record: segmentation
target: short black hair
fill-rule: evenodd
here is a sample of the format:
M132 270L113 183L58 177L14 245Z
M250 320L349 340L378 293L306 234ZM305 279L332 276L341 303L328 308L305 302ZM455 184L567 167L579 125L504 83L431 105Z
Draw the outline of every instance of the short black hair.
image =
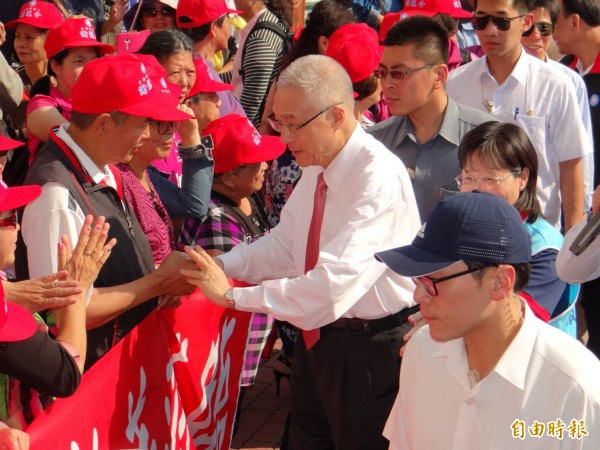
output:
M552 25L556 25L558 17L559 11L559 6L557 0L529 0L529 10L532 11L538 8L544 8L549 13L551 20Z
M427 63L448 64L448 31L433 19L425 16L412 16L398 22L391 27L384 40L384 47L395 46L414 45L413 55Z
M213 21L217 27L221 28L225 20L226 14L220 17L199 27L186 28L182 28L181 31L191 39L195 43L201 41L209 34Z
M513 0L513 5L517 11L524 14L528 13L530 10L529 4L529 0ZM474 0L474 9L476 12L477 8L478 0Z
M147 55L153 55L162 65L173 54L184 52L193 52L193 43L190 38L180 31L178 30L161 30L149 35L142 46L137 53Z
M531 274L530 263L516 263L514 264L506 264L514 267L516 276L513 288L513 293L521 293L529 281ZM477 269L480 269L484 270L489 267L498 267L499 264L490 265L490 264L481 262L465 261L465 263L469 270L478 270L471 274L478 282L482 280L483 276L483 272Z
M573 14L578 14L583 22L592 27L600 26L600 5L597 0L563 0L563 10L561 11L564 17L567 17Z

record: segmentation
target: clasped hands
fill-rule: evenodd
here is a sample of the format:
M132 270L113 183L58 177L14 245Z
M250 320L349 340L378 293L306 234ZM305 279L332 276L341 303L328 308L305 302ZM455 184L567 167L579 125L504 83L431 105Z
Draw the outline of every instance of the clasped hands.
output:
M181 274L186 277L188 283L201 289L205 297L218 306L226 307L225 298L225 294L231 287L231 286L223 270L223 265L219 259L211 257L199 246L192 247L186 246L184 251L196 265L197 269L193 270L181 269Z

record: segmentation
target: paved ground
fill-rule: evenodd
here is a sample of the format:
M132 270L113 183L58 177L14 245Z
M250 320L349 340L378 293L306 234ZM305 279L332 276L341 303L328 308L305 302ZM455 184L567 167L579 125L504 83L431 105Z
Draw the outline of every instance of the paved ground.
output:
M242 403L242 409L238 431L233 440L231 448L243 450L248 449L259 450L278 449L287 415L290 394L289 379L282 378L281 383L280 395L276 397L276 385L272 367L280 351L275 350L267 362L260 367L255 385L246 390Z

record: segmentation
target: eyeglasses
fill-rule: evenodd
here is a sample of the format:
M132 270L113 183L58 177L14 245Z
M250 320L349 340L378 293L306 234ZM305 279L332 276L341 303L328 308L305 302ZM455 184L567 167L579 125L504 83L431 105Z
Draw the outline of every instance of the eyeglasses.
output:
M485 177L475 178L471 176L460 176L455 177L455 180L459 189L463 186L467 188L477 185L481 185L489 187L493 187L499 184L511 176L515 176L520 174L521 170L520 169L516 169L504 177L497 176L495 177Z
M415 285L421 284L425 290L429 295L434 297L438 295L436 284L455 278L471 273L482 270L489 267L496 267L492 264L481 267L473 268L463 271L444 277L438 278L434 278L427 276L413 277L412 280Z
M269 126L274 130L281 133L284 128L287 128L288 132L292 134L296 134L315 119L330 109L334 107L342 104L344 102L338 102L322 110L307 120L303 123L298 125L286 123L279 121L274 118L274 114L271 114L267 119Z
M475 30L485 30L489 22L492 21L495 27L500 31L506 31L510 28L512 20L524 17L524 15L520 15L515 17L507 18L509 17L499 17L488 15L482 16L475 16L471 19Z
M377 78L384 80L389 74L393 80L403 80L406 76L419 71L430 68L438 64L434 63L430 63L421 67L413 69L409 69L401 71L399 70L394 70L388 71L378 68L374 70L373 75Z
M175 15L175 10L171 8L164 7L160 8L152 7L148 7L150 8L143 8L141 12L144 17L155 17L159 14L159 12L162 17L174 17Z
M547 37L553 34L554 27L552 23L544 22L538 22L540 23L535 23L527 30L522 33L522 36L529 37L533 32L536 27L541 37L542 36Z
M163 135L172 134L175 128L175 125L173 121L164 121L150 120L150 124L156 126L157 130L160 135Z
M0 214L0 228L16 228L18 220L17 215L17 211L15 210L8 210L10 211L5 211L1 213Z

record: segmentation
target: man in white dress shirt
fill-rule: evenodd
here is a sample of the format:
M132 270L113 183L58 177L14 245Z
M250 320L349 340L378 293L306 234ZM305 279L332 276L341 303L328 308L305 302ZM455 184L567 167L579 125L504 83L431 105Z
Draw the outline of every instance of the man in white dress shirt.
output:
M303 170L303 175L283 210L280 223L268 235L249 245L240 245L213 261L199 248L187 250L201 270L183 272L216 304L247 311L270 313L304 330L295 346L291 377L292 392L289 449L337 448L342 449L386 449L388 444L381 434L397 391L402 339L409 327L407 317L416 310L412 295L414 287L409 279L399 277L371 257L373 252L408 242L421 225L408 173L401 161L361 128L353 114L354 102L351 82L345 70L334 59L313 55L298 59L283 72L278 81L270 124L279 132ZM309 231L316 210L315 189L322 178L326 184L326 197L316 263L312 269L305 267L312 235ZM228 276L261 285L255 287L230 289L222 269ZM314 333L321 334L314 344Z
M556 227L560 227L561 207L566 230L583 219L584 205L583 168L582 157L592 152L592 145L583 125L571 82L547 64L525 53L520 42L522 33L532 26L533 16L528 11L527 0L477 0L475 4L475 26L485 57L450 72L447 87L448 94L457 102L489 112L500 120L519 124L526 130L539 155L539 172L538 195L546 219Z
M404 353L399 392L383 434L390 440L390 449L440 450L523 449L531 450L600 449L600 428L596 427L600 408L599 360L578 341L538 319L518 294L529 279L530 240L518 211L497 195L477 192L450 195L437 204L411 245L380 253L376 256L400 275L411 276L417 285L414 295L426 324L412 336Z

